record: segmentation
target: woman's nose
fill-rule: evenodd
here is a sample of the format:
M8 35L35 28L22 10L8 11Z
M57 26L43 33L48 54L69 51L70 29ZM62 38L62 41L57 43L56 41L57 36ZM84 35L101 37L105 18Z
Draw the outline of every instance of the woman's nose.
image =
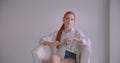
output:
M72 21L70 20L69 18L68 22Z

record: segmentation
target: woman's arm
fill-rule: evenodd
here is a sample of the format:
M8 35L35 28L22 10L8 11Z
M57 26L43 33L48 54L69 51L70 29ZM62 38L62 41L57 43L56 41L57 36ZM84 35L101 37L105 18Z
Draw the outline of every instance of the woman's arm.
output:
M80 42L78 43L83 44L83 42L80 38L72 37L70 38L66 38L64 41L65 45L66 44L70 42L74 42L72 41L76 42Z
M79 43L83 44L82 40L78 38L74 37L73 40L76 42L81 42Z
M52 46L52 42L44 41L42 44L46 46L49 45L47 46Z
M60 42L58 41L52 42L44 41L42 44L46 46L48 45L49 46L56 46L56 47L60 45Z

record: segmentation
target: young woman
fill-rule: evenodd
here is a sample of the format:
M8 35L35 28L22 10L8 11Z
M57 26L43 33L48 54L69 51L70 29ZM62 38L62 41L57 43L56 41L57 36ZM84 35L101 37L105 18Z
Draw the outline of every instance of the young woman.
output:
M53 47L53 53L54 51L52 58L51 56L52 63L65 63L69 62L70 63L70 62L74 63L78 63L76 62L79 61L80 49L80 45L85 45L90 46L90 42L91 43L89 39L84 35L85 34L79 31L79 30L74 28L75 20L75 14L71 11L69 11L65 13L63 17L63 24L59 30L52 33L48 35L42 37L40 41L41 44L46 45Z

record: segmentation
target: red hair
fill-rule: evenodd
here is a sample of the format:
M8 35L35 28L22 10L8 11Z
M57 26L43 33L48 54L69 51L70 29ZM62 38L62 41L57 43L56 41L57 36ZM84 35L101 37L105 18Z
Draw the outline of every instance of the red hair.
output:
M57 41L61 42L61 38L62 32L63 31L65 27L64 28L64 23L59 30L56 37L56 41ZM75 14L71 11L69 11L65 13L63 19L69 14L72 14L74 17L75 19ZM56 47L59 48L59 46Z

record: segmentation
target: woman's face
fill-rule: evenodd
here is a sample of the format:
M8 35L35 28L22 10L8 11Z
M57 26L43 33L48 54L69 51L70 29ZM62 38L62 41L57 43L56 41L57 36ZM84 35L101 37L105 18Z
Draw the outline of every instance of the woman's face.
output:
M75 22L75 18L74 15L70 14L67 14L63 20L63 24L65 25L65 28L70 28L70 30L73 26Z

